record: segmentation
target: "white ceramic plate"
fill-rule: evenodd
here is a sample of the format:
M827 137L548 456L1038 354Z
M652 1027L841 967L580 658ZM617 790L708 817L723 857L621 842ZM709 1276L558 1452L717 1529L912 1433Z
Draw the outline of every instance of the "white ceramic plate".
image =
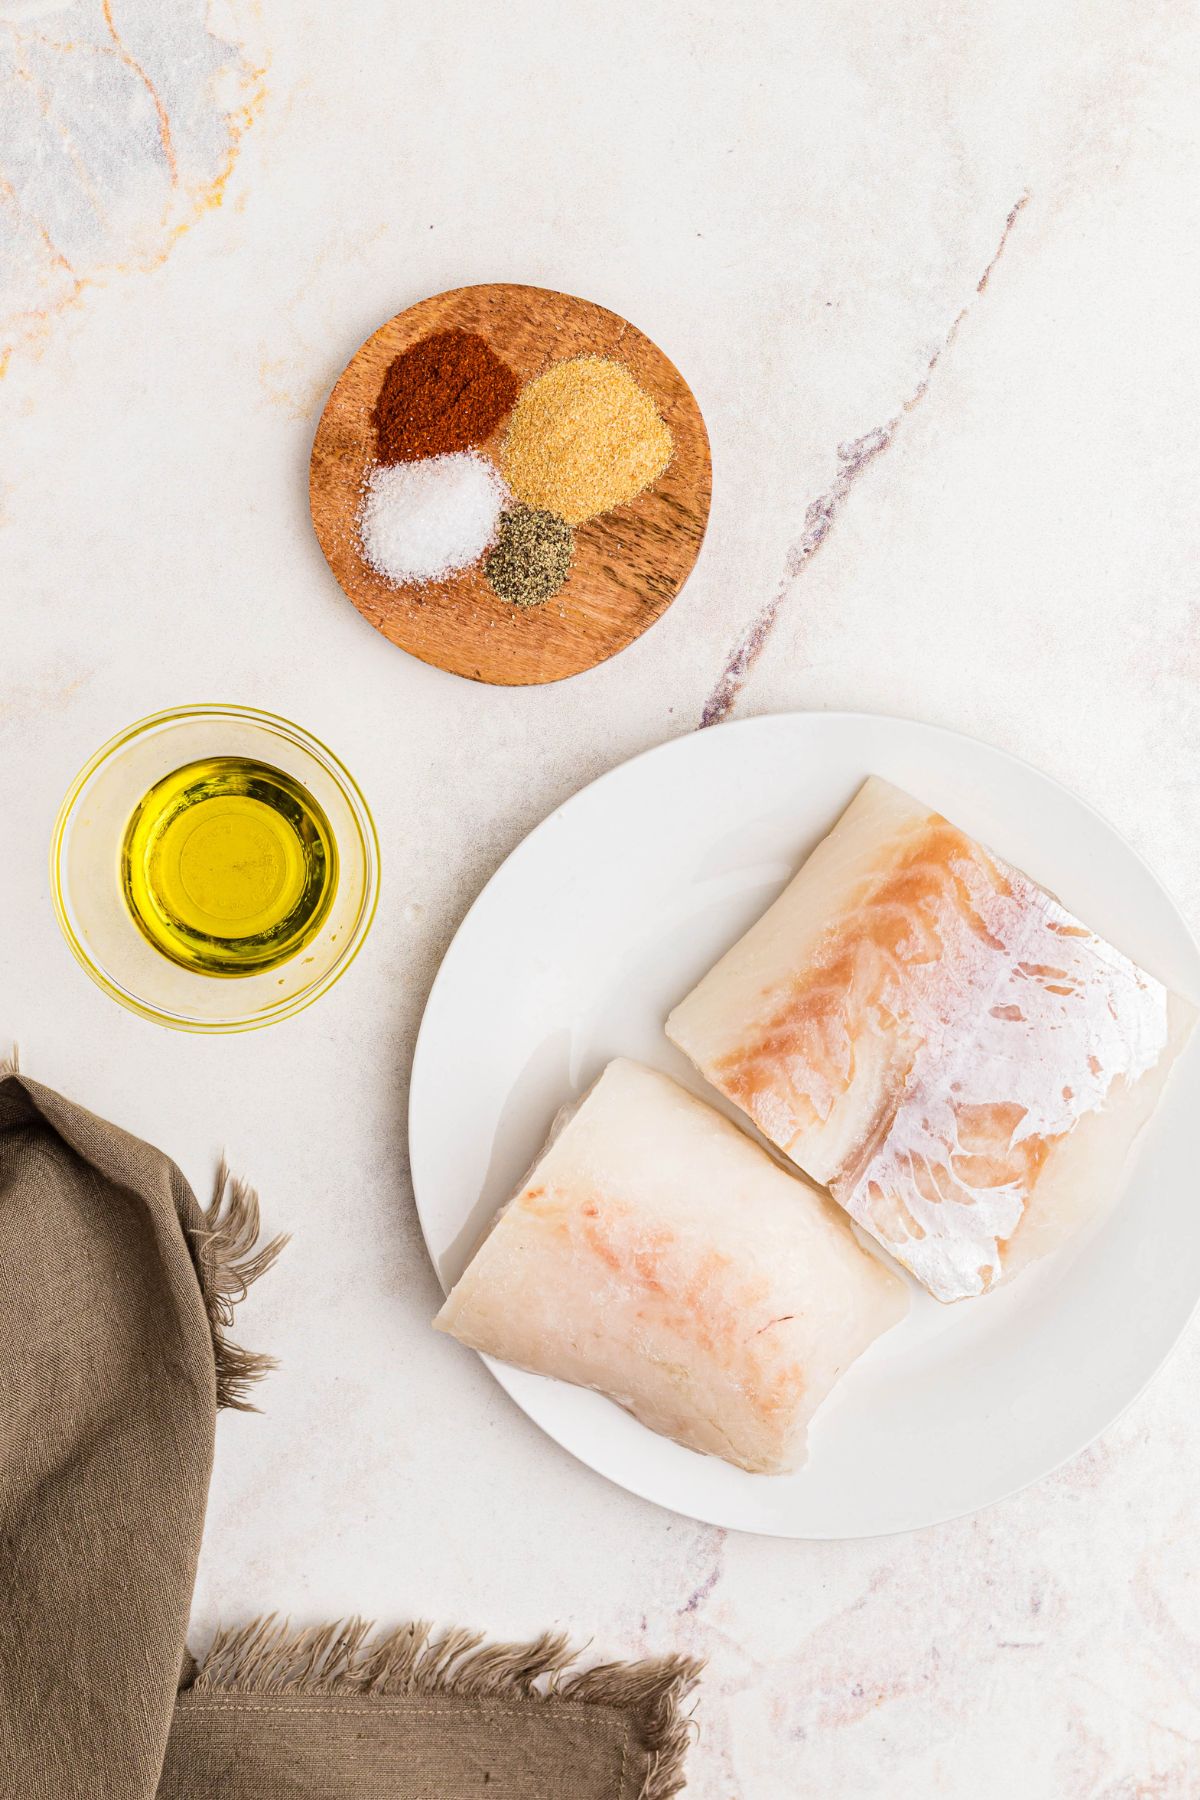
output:
M1200 953L1174 906L1147 867L1094 811L1037 770L990 746L918 723L850 714L796 714L752 719L676 740L620 767L576 795L525 840L490 881L461 926L434 984L417 1044L410 1103L412 1174L425 1239L444 1286L456 1279L487 1220L522 1180L560 1104L579 1095L616 1053L640 1058L723 1107L661 1031L668 1010L768 904L872 771L912 792L1052 889L1072 911L1189 999L1200 997ZM1195 1208L1200 1046L1194 1039L1144 1135L1121 1204L1088 1234L990 1296L945 1308L914 1287L910 1316L854 1365L813 1423L808 1466L791 1477L753 1476L660 1439L601 1396L489 1362L496 1379L547 1433L596 1471L663 1506L724 1526L790 1537L854 1537L917 1528L985 1505L1038 1478L1081 1449L1131 1402L1174 1345L1200 1295L1200 1233Z

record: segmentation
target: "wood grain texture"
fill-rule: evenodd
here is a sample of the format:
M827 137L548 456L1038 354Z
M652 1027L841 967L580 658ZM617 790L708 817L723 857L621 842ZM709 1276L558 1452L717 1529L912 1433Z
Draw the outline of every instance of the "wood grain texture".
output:
M705 533L711 496L711 463L707 434L698 405L680 373L655 345L620 316L578 298L526 285L490 284L449 291L425 300L393 318L362 345L336 383L317 427L310 467L310 500L316 535L341 587L363 615L392 642L427 662L474 680L504 685L552 682L593 667L630 644L667 610L695 563ZM497 597L477 565L447 579L418 586L395 586L365 564L356 526L366 475L375 450L371 413L388 367L396 355L432 332L456 328L479 332L525 385L552 363L583 354L611 356L625 364L653 398L675 441L672 459L663 475L637 498L576 528L572 569L563 590L539 606L523 609ZM507 419L480 449L498 461Z

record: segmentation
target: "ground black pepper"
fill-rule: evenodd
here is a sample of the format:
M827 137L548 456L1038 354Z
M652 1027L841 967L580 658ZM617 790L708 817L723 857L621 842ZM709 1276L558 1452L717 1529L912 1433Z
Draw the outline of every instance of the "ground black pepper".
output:
M484 576L500 598L520 606L533 606L543 602L559 591L567 579L573 554L573 533L566 523L550 512L522 505L502 514L497 543L484 560Z

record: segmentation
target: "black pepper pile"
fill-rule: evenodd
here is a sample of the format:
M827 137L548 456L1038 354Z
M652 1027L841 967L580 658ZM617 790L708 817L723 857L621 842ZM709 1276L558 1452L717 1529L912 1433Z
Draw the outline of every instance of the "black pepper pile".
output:
M566 579L572 558L573 536L570 526L552 512L520 504L501 515L497 543L484 560L484 575L499 597L519 606L535 606L559 591Z

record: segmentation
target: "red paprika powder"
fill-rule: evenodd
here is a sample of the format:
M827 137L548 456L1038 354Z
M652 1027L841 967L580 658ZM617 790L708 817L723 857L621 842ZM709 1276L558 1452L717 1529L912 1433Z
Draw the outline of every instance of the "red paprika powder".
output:
M429 335L398 355L388 367L372 416L377 438L377 460L389 465L469 449L485 441L511 408L520 387L516 377L477 333L450 330Z

